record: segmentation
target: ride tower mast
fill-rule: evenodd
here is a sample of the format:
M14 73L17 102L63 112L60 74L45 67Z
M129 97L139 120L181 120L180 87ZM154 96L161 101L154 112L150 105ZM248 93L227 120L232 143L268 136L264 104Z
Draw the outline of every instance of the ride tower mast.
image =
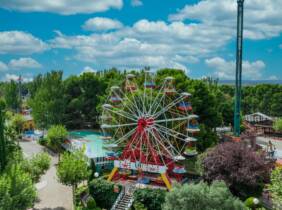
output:
M238 137L240 136L240 122L241 102L241 94L242 74L242 62L243 42L243 27L244 7L244 0L237 0L238 9L237 10L237 40L236 61L236 80L235 95L235 99L234 120L234 135Z

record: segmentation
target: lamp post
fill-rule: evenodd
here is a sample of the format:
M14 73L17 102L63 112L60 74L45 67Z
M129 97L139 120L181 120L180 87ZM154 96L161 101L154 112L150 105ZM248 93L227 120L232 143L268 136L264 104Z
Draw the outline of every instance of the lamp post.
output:
M237 10L237 42L236 63L236 80L235 99L234 120L234 135L236 136L240 136L240 121L241 101L241 91L242 71L242 59L243 39L243 26L244 6L244 0L237 0L238 9Z

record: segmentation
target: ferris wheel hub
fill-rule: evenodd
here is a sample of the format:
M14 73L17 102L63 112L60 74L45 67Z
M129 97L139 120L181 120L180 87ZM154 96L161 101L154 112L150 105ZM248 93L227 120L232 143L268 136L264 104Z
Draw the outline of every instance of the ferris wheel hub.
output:
M140 130L144 130L144 129L153 125L154 125L154 119L151 117L143 117L139 119L138 118L137 125L139 129Z

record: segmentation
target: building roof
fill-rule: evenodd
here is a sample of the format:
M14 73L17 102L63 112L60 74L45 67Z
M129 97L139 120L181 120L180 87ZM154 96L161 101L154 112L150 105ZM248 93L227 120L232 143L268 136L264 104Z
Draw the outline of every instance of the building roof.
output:
M244 119L249 122L255 122L270 121L274 121L274 118L271 117L264 114L260 112L257 112L252 114L246 115L245 114Z

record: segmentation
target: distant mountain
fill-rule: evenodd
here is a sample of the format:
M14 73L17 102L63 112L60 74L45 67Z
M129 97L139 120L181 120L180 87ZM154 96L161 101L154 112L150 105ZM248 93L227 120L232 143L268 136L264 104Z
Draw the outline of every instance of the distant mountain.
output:
M242 83L242 85L250 85L265 84L282 84L282 80L243 80ZM219 84L235 85L235 81L233 80L218 80Z

